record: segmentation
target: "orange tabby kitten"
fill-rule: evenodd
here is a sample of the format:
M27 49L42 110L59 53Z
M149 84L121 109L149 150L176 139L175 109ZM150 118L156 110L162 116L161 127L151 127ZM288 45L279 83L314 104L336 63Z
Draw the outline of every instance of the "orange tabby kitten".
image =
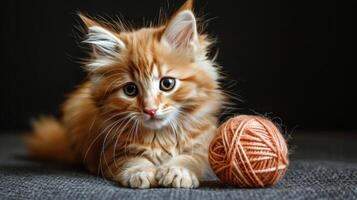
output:
M208 159L208 145L215 132L222 103L225 99L218 82L219 75L213 61L207 57L210 43L206 35L197 33L195 16L192 11L192 1L188 0L174 15L168 22L161 26L144 28L133 31L117 30L110 25L81 16L87 31L86 38L83 42L89 44L92 48L90 60L85 67L89 74L89 80L85 82L68 98L63 107L63 117L60 122L50 118L45 118L34 123L33 135L29 136L27 142L30 152L39 157L81 162L93 173L101 173L106 177L128 187L137 188L146 188L162 186L171 187L196 188L209 168Z

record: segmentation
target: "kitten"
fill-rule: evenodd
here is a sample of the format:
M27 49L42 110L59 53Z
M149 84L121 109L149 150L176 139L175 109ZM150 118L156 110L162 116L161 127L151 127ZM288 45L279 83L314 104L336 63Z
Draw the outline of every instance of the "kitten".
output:
M192 1L188 0L164 25L128 31L124 30L117 31L113 26L84 16L80 16L86 27L86 38L83 42L91 46L90 58L85 66L90 78L70 95L63 107L63 116L60 122L50 117L41 119L34 123L33 132L27 139L27 145L30 152L36 156L82 163L93 173L99 173L123 186L135 188L168 187L196 188L209 168L208 159L208 146L216 130L218 116L225 98L219 84L219 74L213 62L207 56L211 42L205 34L198 34L196 20L192 10Z

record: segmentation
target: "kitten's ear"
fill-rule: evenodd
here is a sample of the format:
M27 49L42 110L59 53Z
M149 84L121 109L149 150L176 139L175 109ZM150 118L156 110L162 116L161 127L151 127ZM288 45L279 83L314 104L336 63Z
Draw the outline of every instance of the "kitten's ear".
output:
M112 61L119 55L120 51L125 48L125 44L109 29L101 25L97 22L83 15L79 14L80 17L86 27L86 37L83 43L91 44L92 50L92 63L88 63L93 67L99 67L104 66L108 64Z
M188 10L192 11L193 7L193 0L186 0L186 2L176 11L175 15L176 15L181 12L185 10Z
M174 15L167 25L164 31L162 38L161 37L162 42L167 43L171 48L176 49L195 48L198 44L198 35L197 30L196 19L192 11L192 0L188 0Z

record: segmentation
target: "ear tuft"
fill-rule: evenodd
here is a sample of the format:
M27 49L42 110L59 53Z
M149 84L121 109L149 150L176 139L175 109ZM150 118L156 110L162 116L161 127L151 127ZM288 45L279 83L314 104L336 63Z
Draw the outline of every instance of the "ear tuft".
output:
M78 13L78 17L79 16L81 20L84 24L86 27L96 26L100 25L99 24L85 15L81 13Z
M176 14L177 14L185 10L189 10L192 11L193 7L193 0L188 0L177 10Z

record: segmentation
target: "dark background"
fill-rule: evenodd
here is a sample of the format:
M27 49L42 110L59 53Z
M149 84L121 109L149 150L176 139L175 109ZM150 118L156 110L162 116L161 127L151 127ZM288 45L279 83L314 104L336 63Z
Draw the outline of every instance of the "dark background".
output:
M219 62L229 76L237 84L231 89L244 101L237 103L238 113L267 113L271 117L281 119L281 123L289 130L327 130L332 131L343 130L350 132L356 129L354 117L356 101L352 98L356 92L353 69L357 67L356 54L356 6L342 1L288 1L284 0L264 1L213 1L197 0L195 4L199 15L210 21L207 31L218 38ZM42 114L59 114L59 106L64 99L64 95L70 91L85 78L85 74L76 62L82 54L74 35L78 33L73 26L80 24L75 11L110 17L121 14L127 20L138 25L143 24L143 16L148 21L157 19L160 8L170 13L181 4L183 0L152 0L148 1L138 0L113 0L53 1L1 0L0 5L1 46L0 85L1 89L0 130L29 129L29 120Z

